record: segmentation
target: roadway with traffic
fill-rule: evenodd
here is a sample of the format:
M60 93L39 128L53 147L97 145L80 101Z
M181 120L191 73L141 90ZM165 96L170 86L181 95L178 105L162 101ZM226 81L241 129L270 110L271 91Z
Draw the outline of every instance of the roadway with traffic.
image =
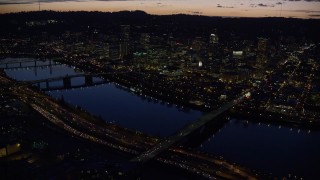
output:
M95 122L95 121L76 111L62 106L56 101L48 96L27 86L19 84L12 80L1 76L0 81L10 87L11 93L27 104L28 104L35 110L45 117L48 121L43 123L49 123L54 124L67 132L72 136L84 139L91 142L100 144L123 153L129 154L131 156L136 156L155 146L159 141L159 139L147 136L137 131L131 131L125 128L120 127L113 124L107 123L103 125ZM228 177L232 179L247 178L256 179L257 175L244 168L238 166L234 166L226 161L220 160L211 156L175 147L168 149L167 154L157 156L154 160L197 174L200 176L211 179L215 179L218 177ZM237 102L230 102L215 113L211 113L203 117L201 121L193 125L200 127L202 123L218 115L235 104ZM186 134L192 130L188 128L182 132L182 136ZM170 140L168 145L172 143Z

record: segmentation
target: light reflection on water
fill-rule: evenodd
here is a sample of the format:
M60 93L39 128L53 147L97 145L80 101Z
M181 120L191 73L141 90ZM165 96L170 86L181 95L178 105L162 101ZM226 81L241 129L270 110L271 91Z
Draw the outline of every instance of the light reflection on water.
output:
M266 172L273 172L275 176L281 177L292 174L309 179L318 177L318 162L320 162L320 132L314 132L306 130L250 122L231 119L225 126L207 141L203 142L199 150L222 156L229 161ZM180 128L200 117L203 113L193 110L182 110L172 105L146 97L138 96L112 83L100 85L87 88L53 91L47 93L56 98L63 96L66 101L74 105L80 106L96 116L100 116L107 121L119 124L130 129L141 131L148 134L164 137L170 135ZM49 67L37 68L19 69L6 70L7 75L18 80L31 80L42 79L60 76L79 74L83 72L76 72L74 68L63 65L57 65ZM71 85L78 85L84 83L84 78L80 77L71 79ZM63 86L62 80L55 82L50 82L50 86ZM44 64L49 62L45 61L37 64ZM45 87L45 84L41 84L40 87ZM97 81L99 77L92 80ZM29 62L25 65L33 64Z

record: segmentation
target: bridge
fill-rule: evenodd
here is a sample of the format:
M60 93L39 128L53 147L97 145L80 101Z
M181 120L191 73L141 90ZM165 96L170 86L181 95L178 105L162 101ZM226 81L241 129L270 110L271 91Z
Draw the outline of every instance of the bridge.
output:
M145 162L155 157L159 154L165 151L173 145L176 144L181 141L194 132L200 129L200 128L213 121L217 121L216 122L220 121L220 118L216 118L218 117L222 114L230 109L237 104L242 102L247 95L248 94L246 94L224 105L220 108L204 115L194 122L179 130L174 134L173 135L166 138L160 142L152 148L148 150L136 157L130 160L132 162Z
M109 82L105 80L102 81L97 82L89 83L91 84L85 83L80 85L76 85L66 86L65 85L61 86L46 86L45 88L41 88L39 85L41 84L38 84L38 88L42 90L43 91L50 91L61 90L76 89L89 87L105 84Z
M44 79L35 80L27 81L19 81L16 83L31 84L38 84L39 89L40 87L40 83L46 83L46 87L42 90L46 91L53 90L58 90L67 89L84 87L96 85L105 83L105 80L101 81L103 82L94 83L93 81L93 77L97 77L105 75L107 75L106 73L103 73L99 74L83 74L69 75L56 77ZM81 85L73 86L71 84L71 80L72 78L76 78L78 77L84 77L85 79L85 83ZM50 87L49 82L57 81L61 81L62 79L63 83L63 87Z
M36 68L40 68L49 67L61 65L58 63L52 63L54 64L39 65L33 65L23 66L21 65L13 67L7 67L1 69L8 70L23 69Z
M26 63L38 61L39 60L34 59L30 60L32 59L23 59L15 60L15 61L10 59L9 61L3 60L0 61L0 66L3 65L9 66L7 65L11 64L15 64Z
M60 80L68 81L67 79L69 79L69 81L73 78L80 77L96 77L105 75L107 74L77 74L73 75L68 75L55 77L43 79L36 80L24 81L18 81L18 83L23 83L23 84L27 83L28 84L33 84L45 82L62 81Z
M45 83L46 84L45 88L42 89L43 91L58 90L70 89L86 87L104 84L108 81L104 79L98 82L94 82L93 79L93 77L100 77L108 75L112 75L119 74L121 73L98 73L96 74L79 74L62 76L50 78L36 80L26 81L18 81L15 83L22 84L37 84L37 85L40 90L40 85L41 83ZM84 77L84 84L78 85L72 85L71 80L72 78L76 78L78 77ZM63 86L59 86L51 87L49 83L55 81L63 81ZM126 72L121 72L124 73Z
M50 69L50 74L52 74L52 67L55 66L60 65L60 63L50 60L49 59L47 63L45 63L45 61L38 60L34 59L36 60L25 59L27 60L11 61L0 61L0 68L6 70L24 69L34 68L35 75L37 75L37 69L40 68L49 67Z
M43 61L35 59L34 60L26 59L27 60L10 61L0 61L0 68L5 69L23 68L39 67L44 66L45 66L55 65L60 64L56 62L51 60L48 60L48 63L44 64L47 61ZM24 66L22 66L26 64L28 65Z

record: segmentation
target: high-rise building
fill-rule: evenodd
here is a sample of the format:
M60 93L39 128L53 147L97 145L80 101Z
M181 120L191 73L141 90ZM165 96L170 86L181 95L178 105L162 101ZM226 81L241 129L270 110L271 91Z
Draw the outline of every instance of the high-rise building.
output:
M197 37L193 40L192 45L193 46L191 46L193 50L198 52L199 51L202 49L203 41L202 43L202 38L201 37Z
M260 69L264 69L266 66L268 62L267 53L267 47L268 39L262 38L258 38L257 52L256 61L256 67Z
M109 59L110 55L109 48L109 43L107 43L97 46L96 47L96 53L97 51L100 55L100 59Z
M210 44L213 44L218 43L219 39L217 35L215 34L211 34L210 37Z
M257 49L258 53L266 53L267 49L267 47L268 39L264 38L258 38L258 45Z
M150 40L150 35L147 33L142 33L140 39L140 43L142 48L144 49L148 49L149 48Z
M119 44L117 45L109 46L109 58L112 60L118 60L120 57Z
M129 41L130 37L130 25L121 25L120 29L121 27L121 33L120 35L121 41Z
M209 59L211 60L216 57L218 56L219 52L218 53L219 49L218 51L219 43L218 45L219 40L218 36L215 34L210 34L209 42L208 53Z
M120 45L120 59L122 59L129 54L128 49L128 42L121 42Z
M129 50L130 34L130 25L121 25L120 36L120 58L122 59L129 54Z

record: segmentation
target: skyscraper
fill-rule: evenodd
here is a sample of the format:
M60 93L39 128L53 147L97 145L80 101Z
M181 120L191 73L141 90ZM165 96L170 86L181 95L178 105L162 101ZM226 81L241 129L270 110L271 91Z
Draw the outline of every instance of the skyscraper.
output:
M217 35L215 34L210 34L209 42L208 53L209 53L208 55L210 60L211 60L219 54L218 51L218 43L219 39Z
M268 39L262 38L258 38L258 45L257 49L258 53L266 53L267 49L267 47Z
M215 34L211 34L210 37L210 45L213 44L218 43L219 39L217 35Z
M256 67L259 69L265 69L268 62L267 53L267 47L268 39L262 38L258 38L257 50L256 63Z
M150 35L147 33L142 33L140 39L140 43L142 48L144 49L148 49L149 47L150 39Z
M121 41L129 41L130 37L130 25L121 25L121 34L120 35Z
M129 50L130 34L130 25L121 25L120 34L120 59L123 59L125 56L129 55Z

